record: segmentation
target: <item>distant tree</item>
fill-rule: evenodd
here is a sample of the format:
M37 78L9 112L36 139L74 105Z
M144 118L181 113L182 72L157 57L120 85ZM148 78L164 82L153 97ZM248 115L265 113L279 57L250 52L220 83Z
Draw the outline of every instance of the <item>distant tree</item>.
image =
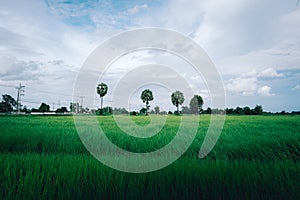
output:
M59 108L54 112L59 113L64 113L68 112L67 108L66 107L63 107Z
M292 111L291 114L296 115L300 115L300 111Z
M160 114L162 115L166 115L168 113L165 111L161 111Z
M261 105L256 105L254 109L252 110L252 114L257 115L262 115L263 113L263 109Z
M234 111L235 114L242 115L244 114L244 112L243 108L239 107L236 107Z
M91 109L90 112L92 114L96 114L96 109Z
M39 112L39 110L35 108L31 108L30 112Z
M225 110L226 114L233 114L234 113L234 109L232 108L226 108Z
M101 110L103 107L103 97L107 94L108 90L108 86L104 83L103 82L99 84L98 83L97 90L97 95L98 93L101 99Z
M202 112L205 114L212 114L212 110L209 106L207 109Z
M179 105L182 105L185 99L184 100L184 96L183 93L179 91L175 91L175 92L171 94L171 100L173 104L173 105L177 107L177 114L179 114Z
M21 110L21 112L28 113L30 113L30 111L25 105Z
M153 98L153 94L151 90L147 89L145 89L142 93L140 97L144 104L145 102L146 106L146 115L148 115L149 109L150 108L149 101L151 101L155 98Z
M3 94L5 95L2 95L2 102L0 104L0 112L11 112L13 109L14 106L16 109L17 104L16 100L14 98L7 94Z
M200 114L200 112L202 108L204 102L203 101L202 97L199 95L194 95L194 96L191 100L189 106L190 104L190 109L193 114Z
M211 110L211 113L214 114L223 114L227 111L226 110L215 108Z
M78 113L79 111L79 107L80 109L79 103L75 103L71 102L69 107L71 112L75 113L73 112Z
M243 111L245 115L251 115L251 109L247 106L243 108Z
M104 107L101 109L99 109L96 111L96 115L107 115L105 116L113 114L112 113L112 108L107 106L108 107Z
M7 94L3 94L5 95L2 95L3 101L9 104L13 107L16 107L17 106L17 102L14 98Z
M129 111L128 111L124 108L121 109L121 114L129 114Z
M282 111L278 114L283 115L289 114L289 113L283 110L284 111Z
M182 111L180 111L184 114L191 114L191 111L189 107L187 106L182 106Z
M85 113L89 113L90 111L90 110L87 106L84 110Z
M183 112L175 110L173 114L175 115L179 115Z
M50 106L44 103L41 103L40 107L38 109L39 112L49 112L50 110Z
M159 106L155 106L157 107L154 107L155 114L159 114L160 113L160 109Z
M136 111L132 111L131 113L130 111L130 115L135 116L139 115L138 114Z
M8 113L12 111L13 109L11 105L8 103L3 101L1 102L0 103L0 112L3 113Z
M114 108L112 112L114 114L128 114L129 112L124 108Z
M147 109L143 107L144 108L141 108L139 112L141 116L142 115L147 115Z

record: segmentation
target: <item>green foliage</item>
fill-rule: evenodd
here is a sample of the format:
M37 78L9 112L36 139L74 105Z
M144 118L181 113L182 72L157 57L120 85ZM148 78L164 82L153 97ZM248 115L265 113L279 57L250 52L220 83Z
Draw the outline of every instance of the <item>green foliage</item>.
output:
M188 106L182 106L182 112L181 110L182 114L191 114L192 113L191 110Z
M150 107L149 102L150 101L154 100L153 94L151 90L147 89L143 90L140 97L144 104L145 102L146 106L146 110L148 111L146 113L147 115Z
M236 109L230 108L226 108L225 112L227 113L225 114L229 114L244 115L262 115L263 113L263 109L261 105L256 105L255 108L251 109L247 106L243 108L239 107L234 108Z
M221 137L211 153L201 161L198 157L198 152L210 122L210 115L202 115L196 138L184 155L170 166L154 172L142 174L133 174L116 171L98 162L84 147L76 131L73 117L27 116L1 117L0 122L0 192L0 199L143 199L221 199L291 199L300 199L300 116L227 116ZM158 134L149 138L140 138L130 137L120 130L114 121L112 116L98 116L99 123L110 140L121 148L134 152L147 152L159 149L171 142L180 125L180 118L168 114L166 124ZM138 124L146 124L150 121L148 116L131 117ZM79 116L85 118L87 125L94 117L86 116ZM102 156L109 156L104 151ZM189 121L185 126L189 127ZM191 118L196 116L186 116Z
M0 102L0 112L3 113L8 113L12 111L13 109L11 105L9 103L5 102Z
M108 88L107 84L106 84L102 82L103 83L98 84L97 89L97 93L100 97L104 97L107 93L108 92Z
M162 111L158 114L165 115L168 113L166 111Z
M63 107L59 108L54 112L59 113L64 113L68 112L67 108L66 107Z
M8 94L4 94L3 96L2 94L2 102L0 102L0 112L3 113L8 113L12 111L13 111L13 107L16 107L17 103L15 99L9 95Z
M98 83L97 90L97 94L99 94L101 101L101 107L100 109L104 108L103 107L103 97L107 94L108 90L108 88L107 84L106 84L102 82L99 84Z
M156 106L155 108L154 106L154 110L155 114L159 114L160 113L160 109L159 106Z
M189 103L190 107L191 113L196 114L200 114L200 112L202 108L204 102L201 96L199 95L194 95L194 96L190 101L190 105Z
M147 89L145 89L142 93L140 98L142 98L140 99L144 102L143 103L147 102L145 103L148 104L150 100L151 102L154 98L153 99L153 94L151 90Z
M235 114L241 115L245 113L244 112L243 108L239 107L236 107L235 112Z
M130 114L132 116L137 116L139 114L135 111L131 111Z
M252 112L254 115L262 115L263 114L263 110L261 105L256 105Z
M5 95L2 95L3 102L4 102L8 104L12 107L16 107L17 106L17 102L14 98L7 94L3 94Z
M171 96L171 101L173 105L177 107L177 113L179 113L179 105L182 105L185 99L184 100L184 96L183 93L179 91L176 91L172 93Z
M49 112L50 110L50 106L44 103L41 103L40 107L38 109L39 112Z
M204 110L203 114L212 114L212 110L209 106L206 110Z
M141 116L142 115L147 115L147 109L145 108L141 108L139 112Z
M71 112L79 112L79 103L75 103L71 102L69 107Z
M99 109L96 111L96 115L98 115L107 116L112 114L112 108L110 107L103 107L105 108Z
M175 112L174 110L174 115L181 115L181 112L176 110Z
M21 113L22 112L29 114L30 112L30 110L25 106L21 109Z
M251 115L251 111L250 107L247 106L243 108L243 113L246 115Z
M114 108L112 112L114 113L112 114L129 114L129 112L124 108Z

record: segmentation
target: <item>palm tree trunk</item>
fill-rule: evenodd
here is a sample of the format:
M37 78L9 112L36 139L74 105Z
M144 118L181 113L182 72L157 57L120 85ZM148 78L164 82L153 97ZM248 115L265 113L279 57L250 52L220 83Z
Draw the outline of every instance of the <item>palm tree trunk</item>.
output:
M148 111L149 107L149 105L148 107L149 103L150 102L146 101L146 115L148 115Z
M101 111L103 107L103 97L101 97Z

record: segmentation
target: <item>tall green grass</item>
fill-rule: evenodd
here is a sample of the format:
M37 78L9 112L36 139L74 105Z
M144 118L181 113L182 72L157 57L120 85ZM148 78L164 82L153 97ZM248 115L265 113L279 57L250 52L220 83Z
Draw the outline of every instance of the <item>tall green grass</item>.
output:
M142 174L132 174L116 171L105 166L92 157L82 144L77 133L72 117L35 116L17 117L0 117L0 199L243 199L300 199L300 116L226 116L226 122L221 137L212 152L204 159L198 159L198 152L209 124L209 115L202 115L196 138L186 153L179 159L168 167L154 172ZM108 137L117 145L130 151L139 152L150 151L160 148L171 141L179 126L179 116L169 116L166 125L159 134L147 139L129 137L117 127L112 116L98 118L100 124ZM144 125L150 122L147 117L132 117L138 125Z

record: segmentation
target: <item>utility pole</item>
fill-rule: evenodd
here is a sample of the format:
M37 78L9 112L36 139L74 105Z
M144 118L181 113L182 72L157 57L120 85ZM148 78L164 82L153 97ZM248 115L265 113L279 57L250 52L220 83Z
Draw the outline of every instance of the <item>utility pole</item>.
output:
M76 114L80 113L79 112L79 103L77 103L79 102L75 103L76 108L75 106L76 110Z
M84 107L83 109L83 104L84 96L80 96L81 104L81 111L79 112L83 111Z
M18 90L17 93L17 114L20 114L21 102L21 96L24 96L25 89L24 91L25 86L22 86L21 82L18 87L15 88Z

